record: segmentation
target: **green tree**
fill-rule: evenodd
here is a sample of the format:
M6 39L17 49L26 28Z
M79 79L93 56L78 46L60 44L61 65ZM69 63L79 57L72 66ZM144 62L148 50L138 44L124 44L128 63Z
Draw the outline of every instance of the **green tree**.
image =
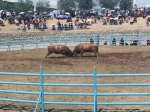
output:
M120 5L119 3L120 8L125 10L129 8L132 8L133 6L133 0L120 0Z
M33 2L30 0L18 0L18 1L15 7L15 11L17 11L17 13L20 12L26 12L33 9Z
M42 11L40 12L47 11L48 11L50 7L50 3L49 0L38 0L36 4L37 8L37 11Z
M7 3L2 0L0 0L0 10L3 10L7 8Z
M71 7L75 8L75 1L73 0L58 0L57 4L58 8L58 9L66 11L66 12L69 11L70 6Z
M113 10L115 6L117 6L119 4L119 0L99 0L100 5L105 8L110 8L108 9ZM131 1L132 1L133 0L131 0Z
M77 4L77 7L80 9L92 9L94 5L93 0L76 0Z

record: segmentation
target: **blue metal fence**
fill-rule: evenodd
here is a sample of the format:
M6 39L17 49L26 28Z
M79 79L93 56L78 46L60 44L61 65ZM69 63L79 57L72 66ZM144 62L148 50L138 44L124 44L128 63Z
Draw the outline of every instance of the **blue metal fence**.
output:
M90 43L90 39L93 39L94 44L103 45L104 45L105 42L107 42L107 45L114 45L113 39L116 38L115 45L121 45L121 38L123 38L124 42L123 41L122 45L126 45L127 42L129 46L130 45L134 43L132 42L136 40L136 44L139 45L150 45L150 33L139 33L141 32L135 33L120 33L113 31L109 32L111 33L104 33L90 34L86 34L68 35L63 34L57 35L46 35L45 37L44 33L42 36L36 35L38 36L22 36L15 38L7 37L9 38L0 38L0 51L6 51L17 50L32 49L45 48L48 46L61 44L62 45L71 46L75 46L82 43Z
M97 106L117 106L122 105L120 106L131 105L150 105L150 102L99 102L97 101L97 97L102 96L100 97L107 96L150 96L150 93L97 93L97 88L100 87L119 87L138 86L150 86L150 83L143 84L139 83L129 84L97 84L97 77L149 77L150 75L150 74L97 74L97 71L95 67L94 66L93 73L94 74L43 74L43 69L41 66L40 70L40 74L22 73L1 72L0 71L0 75L4 75L21 76L26 76L39 77L40 79L40 83L36 83L18 82L8 82L0 81L1 86L3 84L21 85L32 86L39 86L40 88L40 92L31 92L23 91L5 90L0 90L0 93L22 94L24 94L38 95L37 101L31 100L26 100L12 99L0 98L0 101L7 102L27 103L36 105L34 112L36 112L38 108L38 105L41 104L41 106L42 112L44 112L45 108L45 105L80 105L93 106L93 112L97 112ZM93 77L93 84L56 84L44 83L44 77ZM47 86L61 86L65 87L69 86L74 87L93 87L94 89L93 93L76 93L52 92L45 92L43 88ZM60 96L93 96L94 102L60 102L44 101L44 96L48 96L46 95Z

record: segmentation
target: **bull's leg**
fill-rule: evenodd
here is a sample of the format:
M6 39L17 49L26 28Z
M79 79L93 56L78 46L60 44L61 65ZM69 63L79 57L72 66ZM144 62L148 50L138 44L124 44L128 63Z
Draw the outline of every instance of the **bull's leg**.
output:
M99 57L99 53L95 53L95 54L97 57L98 58Z
M82 57L82 56L84 52L85 51L81 51L80 53L80 57Z
M65 54L65 58L69 57L68 56L68 54Z
M49 56L49 52L47 53L45 58L47 58Z
M53 54L48 52L45 58L46 58L51 54Z
M99 53L98 52L94 52L96 57L98 58L99 57Z

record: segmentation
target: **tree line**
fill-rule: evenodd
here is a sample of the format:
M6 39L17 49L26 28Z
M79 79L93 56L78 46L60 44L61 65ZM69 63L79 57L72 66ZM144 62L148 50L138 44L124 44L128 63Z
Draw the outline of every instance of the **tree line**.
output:
M22 12L26 12L32 10L30 11L34 11L34 7L35 3L34 4L32 0L18 0L18 2L14 4L13 3L1 0L0 1L0 10L5 10L14 9L17 13ZM37 6L36 10L39 11L43 12L44 11L49 11L50 5L50 4L49 0L37 0L36 5Z
M120 8L125 10L129 8L132 8L133 4L133 0L96 0L97 2L97 4L94 3L93 0L58 0L58 4L57 2L58 9L60 9L66 11L70 10L70 8L78 8L80 10L85 10L85 9L87 10L92 9L95 5L111 9L113 10L115 6L116 7L119 6ZM32 0L18 0L18 2L14 5L8 2L1 0L0 1L0 10L4 10L13 9L18 13L21 12L26 12L30 10L34 11L34 4ZM50 4L49 0L37 0L36 4L37 8L37 11L49 11L50 5Z
M58 4L58 9L62 9L66 11L70 10L69 9L69 7L78 8L80 10L86 10L84 9L88 10L91 9L95 6L99 6L103 7L108 8L111 10L115 9L113 8L119 6L120 8L124 10L132 8L133 4L133 0L96 0L98 4L95 4L93 0L58 0L57 6Z

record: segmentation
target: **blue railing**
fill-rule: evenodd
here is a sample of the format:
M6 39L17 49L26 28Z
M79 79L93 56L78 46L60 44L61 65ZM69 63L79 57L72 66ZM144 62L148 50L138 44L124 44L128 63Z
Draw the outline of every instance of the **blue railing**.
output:
M12 99L0 98L0 101L7 102L13 102L24 103L35 104L36 106L34 112L36 112L38 108L38 105L41 104L41 106L42 112L44 112L45 108L45 105L78 105L93 106L93 112L97 112L97 106L117 106L122 105L120 106L133 105L150 105L150 102L99 102L97 101L97 97L102 96L100 97L113 96L150 96L150 93L98 93L97 90L98 87L120 87L139 86L150 86L150 83L137 83L131 84L133 83L127 84L97 84L97 77L150 77L150 74L97 74L97 71L95 67L94 66L93 74L43 74L43 69L41 66L40 70L40 74L22 73L1 72L0 71L0 75L4 75L21 76L26 76L39 77L40 79L40 83L14 82L8 82L0 81L0 84L22 85L31 86L39 86L40 88L40 92L31 92L23 91L5 90L0 90L0 93L22 94L38 95L37 101L31 100L26 100ZM44 83L44 78L47 77L93 77L93 84L62 84L58 83L52 84L48 83ZM69 86L74 87L93 87L94 90L93 93L82 93L56 92L45 92L43 88L47 86L58 86L65 87ZM92 96L94 100L94 102L60 102L44 101L44 97L49 95L56 97L54 96Z
M145 45L150 45L150 34L149 32L145 33L123 33L117 33L113 31L109 32L111 33L104 34L106 33L92 34L88 34L68 35L48 35L44 36L46 35L39 36L37 35L26 37L21 36L16 38L7 37L3 38L0 38L0 51L4 51L19 50L30 49L47 48L47 46L55 45L60 44L68 46L75 46L82 43L90 43L92 38L92 42L95 44L100 45L104 45L105 42L107 42L107 45ZM121 37L124 40L122 41L121 42ZM116 40L114 41L113 39L115 38Z

